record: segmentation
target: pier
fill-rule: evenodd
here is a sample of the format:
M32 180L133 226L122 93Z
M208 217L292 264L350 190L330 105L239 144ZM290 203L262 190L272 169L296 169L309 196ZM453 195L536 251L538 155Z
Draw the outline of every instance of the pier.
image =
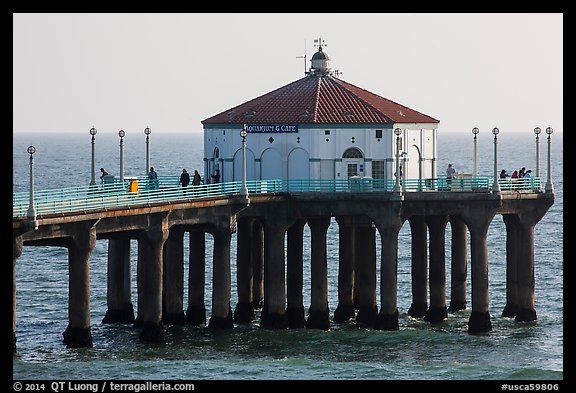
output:
M514 183L509 179L476 176L466 179L453 179L449 188L445 179L403 179L400 193L391 181L319 180L263 180L246 182L249 198L240 195L241 181L182 188L168 183L158 188L130 192L126 184L89 186L35 193L34 214L31 218L26 193L13 194L13 318L14 348L16 352L16 264L24 246L57 246L67 248L69 276L68 326L63 334L67 347L92 347L90 311L90 255L97 241L108 240L107 310L103 323L135 323L142 341L158 342L163 340L163 324L187 324L225 329L254 320L254 310L261 307L260 327L271 329L329 329L331 324L351 321L379 330L398 330L397 275L398 232L405 224L411 228L412 302L407 314L434 325L449 317L446 310L456 311L471 307L468 329L469 334L482 334L492 330L489 309L487 231L495 215L502 215L506 230L506 306L501 314L520 322L537 320L534 304L534 228L555 201L550 179L544 190L538 178L526 178ZM337 222L339 235L338 288L328 288L326 234L332 218ZM307 224L311 233L311 304L303 304L303 231ZM212 310L205 308L205 233L213 235ZM130 252L137 253L137 308L133 306L130 284ZM184 293L184 232L189 234L189 261L188 294ZM450 305L446 304L446 252L451 252ZM450 224L452 236L452 250L445 250L445 230ZM337 307L328 304L328 291L338 290ZM236 263L236 289L231 286L231 263ZM237 255L231 255L231 236L237 236ZM130 250L130 239L138 240L137 250ZM232 296L238 296L235 309L230 308ZM471 299L466 299L466 287L471 284ZM467 277L467 262L471 267L471 277ZM188 298L188 308L184 310L184 295ZM380 278L375 276L380 263ZM376 260L378 247L382 258Z

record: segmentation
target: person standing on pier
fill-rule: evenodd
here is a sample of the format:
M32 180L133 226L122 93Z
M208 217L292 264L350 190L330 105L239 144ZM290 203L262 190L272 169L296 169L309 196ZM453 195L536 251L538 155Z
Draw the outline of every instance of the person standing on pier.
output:
M198 171L199 170L195 170L192 183L194 186L202 184L201 183L201 177Z
M216 169L214 173L214 174L211 175L212 179L213 179L213 183L219 183L220 179L220 173L219 169Z
M456 172L451 163L449 163L446 171L447 183L448 190L450 190L451 189L452 179L454 176L454 175Z
M148 175L149 181L149 188L152 189L157 189L158 187L157 173L156 172L153 167L150 167L150 170Z
M190 182L190 178L189 174L184 167L180 176L179 184L181 184L183 188L187 187ZM186 195L186 191L184 188L183 193L183 195Z

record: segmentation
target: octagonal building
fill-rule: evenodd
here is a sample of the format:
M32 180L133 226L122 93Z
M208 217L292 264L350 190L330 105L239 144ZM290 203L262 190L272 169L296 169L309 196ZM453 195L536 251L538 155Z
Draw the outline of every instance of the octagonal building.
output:
M320 46L311 59L311 67L304 77L270 92L217 114L202 121L204 132L204 179L214 181L216 172L221 182L242 180L242 148L240 132L245 125L248 134L246 141L247 180L285 179L296 180L320 179L329 180L343 180L352 176L369 177L376 179L394 179L396 164L396 137L394 129L401 128L399 159L403 178L422 179L437 177L437 156L436 139L439 120L342 80L330 68L330 59Z

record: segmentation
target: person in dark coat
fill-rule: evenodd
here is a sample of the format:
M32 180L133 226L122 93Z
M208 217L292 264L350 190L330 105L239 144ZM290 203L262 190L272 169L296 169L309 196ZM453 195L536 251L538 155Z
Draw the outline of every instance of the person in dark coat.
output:
M180 184L181 184L183 188L187 187L190 182L190 178L189 174L184 167L180 176L179 183ZM186 192L184 189L183 192L184 196L186 193Z

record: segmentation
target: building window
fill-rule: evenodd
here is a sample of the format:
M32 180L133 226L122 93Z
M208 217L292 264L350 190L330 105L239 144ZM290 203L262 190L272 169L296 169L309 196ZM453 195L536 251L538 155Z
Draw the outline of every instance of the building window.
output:
M357 148L350 148L346 150L343 155L342 158L363 158L363 155L361 151Z
M385 161L383 160L373 160L372 163L372 177L375 179L384 179L384 175Z
M330 135L330 130L325 130L325 135Z
M382 130L375 130L375 137L378 138L382 138Z

